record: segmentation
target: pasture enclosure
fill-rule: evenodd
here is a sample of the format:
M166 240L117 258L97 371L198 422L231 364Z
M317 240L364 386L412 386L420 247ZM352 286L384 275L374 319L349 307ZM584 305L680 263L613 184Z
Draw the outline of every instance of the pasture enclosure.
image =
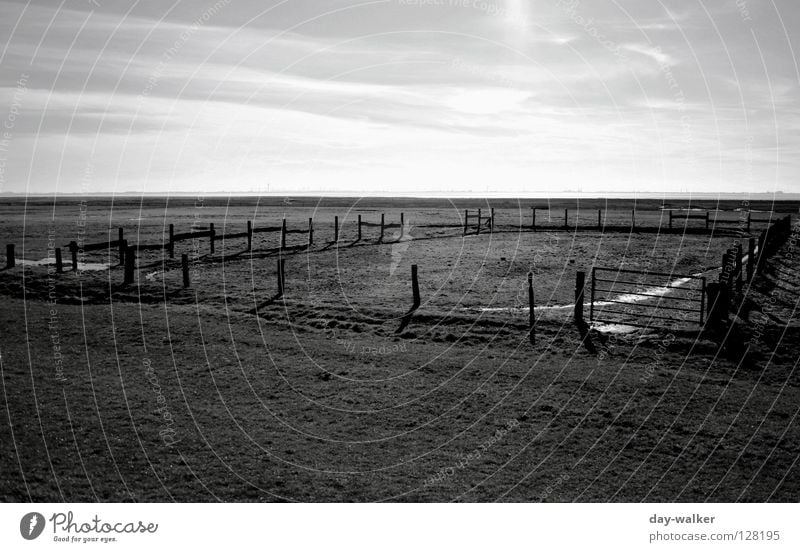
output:
M225 217L220 227L196 217L189 229L178 232L176 223L164 220L162 240L143 241L142 236L153 236L152 229L130 238L130 230L118 227L113 239L86 244L87 237L67 243L72 271L79 271L82 260L107 261L109 282L116 266L121 265L120 290L132 285L148 287L138 271L151 271L146 279L157 277L165 291L193 288L197 290L223 282L227 290L245 288L230 279L237 269L214 270L214 264L250 263L250 271L239 275L250 281L252 293L265 288L264 279L275 281L272 298L287 300L339 301L352 306L364 302L363 292L391 310L411 296L414 307L403 316L401 327L408 326L412 313L420 308L444 312L454 309L488 313L501 309L527 310L575 304L575 319L583 320L583 283L572 297L567 284L577 272L591 271L589 294L589 321L653 326L670 322L703 326L712 305L730 304L730 293L719 295L716 286L706 287L708 267L679 257L662 259L653 266L660 249L686 248L693 241L704 243L706 254L720 249L722 240L737 237L749 239L749 255L743 256L741 245L724 251L720 269L728 275L746 273L749 280L756 269L757 258L790 223L770 216L755 218L743 211L736 221L710 213L674 215L673 210L631 211L598 209L590 223L585 211L563 209L563 217L554 219L552 211L530 207L530 220L515 219L523 210L511 213L493 208L457 212L392 210L337 214L325 221L304 210L286 210L277 225L248 219L242 222ZM358 281L347 274L359 266L388 267L389 276L375 281ZM53 247L44 262L57 274L63 271L61 247ZM457 252L457 258L442 262L437 242ZM652 255L645 250L635 253L639 260L627 259L639 247L634 242L652 243ZM15 244L8 244L7 269L15 267ZM487 266L487 259L498 258L507 268ZM261 261L278 258L273 271ZM704 223L688 231L688 222L701 219ZM542 271L541 259L547 254L551 266ZM526 275L530 275L528 300L524 292ZM757 237L748 234L747 229L763 228ZM192 269L200 264L209 268L203 274ZM534 336L534 317L532 312L528 331ZM533 295L544 299L541 305L534 305ZM618 266L608 265L608 259L619 259ZM331 283L341 290L331 295ZM180 250L180 262L172 261ZM570 267L579 259L581 266ZM673 224L679 217L683 225Z

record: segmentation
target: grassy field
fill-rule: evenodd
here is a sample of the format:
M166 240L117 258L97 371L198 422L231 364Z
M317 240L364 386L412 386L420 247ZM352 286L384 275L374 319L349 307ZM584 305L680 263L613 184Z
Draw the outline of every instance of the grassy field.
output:
M4 500L32 500L593 501L796 500L800 491L797 350L797 260L789 244L751 288L751 309L732 327L728 342L693 328L608 333L593 329L585 340L564 309L540 311L535 346L527 338L528 312L506 309L527 305L526 273L533 271L537 305L554 307L572 302L576 271L603 266L714 274L722 253L734 242L730 233L559 231L566 202L552 201L552 221L539 212L536 222L553 227L534 232L518 227L529 222L531 201L515 208L500 202L493 234L462 236L458 226L463 209L495 204L382 204L374 200L258 204L240 200L204 199L201 205L122 202L114 204L86 202L3 205L0 238L17 245L19 257L34 261L47 256L48 242L115 240L117 226L146 244L161 240L170 222L180 231L214 222L218 233L243 231L246 219L272 226L285 216L291 229L315 219L315 244L305 249L303 234L290 234L285 297L275 298L278 234L261 234L248 252L243 239L219 242L212 256L206 240L181 242L175 252L192 256L192 287L182 290L179 263L158 251L143 254L135 285L122 286L122 268L51 275L46 266L22 265L0 272L2 400L0 494ZM379 244L374 226L356 243L354 219L398 221L401 210L411 226L402 240L393 228ZM397 332L401 317L411 305L410 265L419 265L422 305L405 330ZM578 206L589 223L602 207L610 223L629 224L630 204ZM637 213L637 224L657 226L664 216L658 209ZM116 252L87 255L85 261L117 263ZM344 224L339 245L330 243L335 215ZM736 204L719 216L737 220Z

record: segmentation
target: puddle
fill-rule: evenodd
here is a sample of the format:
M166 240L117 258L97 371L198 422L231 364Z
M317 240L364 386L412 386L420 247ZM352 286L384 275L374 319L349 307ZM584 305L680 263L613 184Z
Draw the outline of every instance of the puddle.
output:
M112 265L105 263L88 263L78 262L78 271L98 271L111 269ZM55 265L55 258L45 258L38 260L16 259L16 265L37 266ZM71 261L66 262L64 262L64 271L69 273L72 269Z

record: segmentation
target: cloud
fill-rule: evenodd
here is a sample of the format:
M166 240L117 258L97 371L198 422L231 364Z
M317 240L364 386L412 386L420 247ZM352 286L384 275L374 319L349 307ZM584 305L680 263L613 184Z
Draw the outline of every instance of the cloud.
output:
M636 53L651 59L653 60L662 66L671 66L676 64L677 60L671 56L663 52L659 46L653 46L645 44L625 44L622 46L624 50Z
M708 12L691 1L672 1L668 12L659 3L495 0L476 3L355 2L351 0L296 0L272 3L237 1L220 7L211 18L201 17L215 2L166 5L156 2L71 2L62 10L52 3L38 0L28 3L0 2L0 36L8 37L0 50L0 102L11 103L19 74L30 74L13 129L12 153L7 163L5 189L18 190L30 182L38 189L76 190L89 159L96 170L93 186L130 189L218 190L260 186L318 192L360 189L378 193L431 191L452 178L464 189L485 193L488 181L499 190L524 191L531 181L546 183L544 189L601 189L695 185L723 189L731 182L746 186L740 175L747 168L754 182L780 181L780 188L798 187L800 172L790 155L800 147L798 73L782 27L797 31L799 7L779 1L780 14L763 3L753 7L754 21L745 21L734 4Z

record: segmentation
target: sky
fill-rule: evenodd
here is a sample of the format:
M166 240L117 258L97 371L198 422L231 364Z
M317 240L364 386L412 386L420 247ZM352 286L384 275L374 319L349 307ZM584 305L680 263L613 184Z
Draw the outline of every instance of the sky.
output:
M27 2L0 1L0 193L259 193L264 194L517 196L568 193L644 193L800 192L800 25L800 3L795 0L211 0L38 0Z

